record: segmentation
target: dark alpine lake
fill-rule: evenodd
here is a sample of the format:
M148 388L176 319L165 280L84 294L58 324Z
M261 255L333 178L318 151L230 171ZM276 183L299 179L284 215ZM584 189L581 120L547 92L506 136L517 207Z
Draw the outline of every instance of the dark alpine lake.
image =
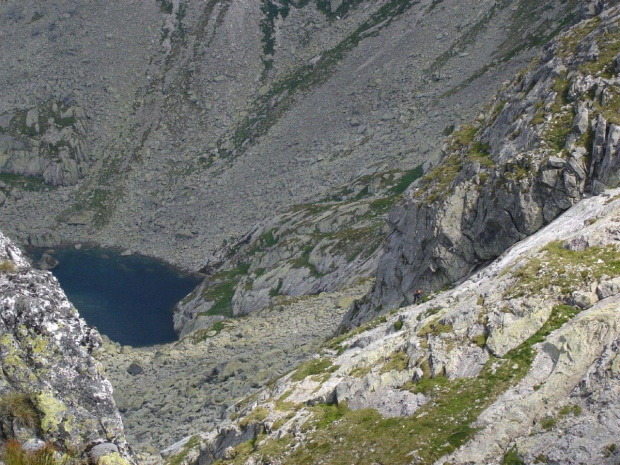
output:
M68 297L88 324L94 326L113 341L137 347L176 341L176 335L173 329L172 311L175 304L188 294L201 280L200 276L184 274L161 261L137 255L123 256L116 250L96 248L83 248L79 250L72 248L56 248L51 255L59 261L59 265L51 271L57 278ZM31 258L37 263L44 250L32 251Z

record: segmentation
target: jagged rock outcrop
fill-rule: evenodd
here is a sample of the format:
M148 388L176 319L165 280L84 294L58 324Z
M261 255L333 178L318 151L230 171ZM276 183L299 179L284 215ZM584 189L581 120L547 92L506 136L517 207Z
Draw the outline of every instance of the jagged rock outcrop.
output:
M97 331L87 326L67 299L55 278L48 272L34 270L23 257L19 249L0 233L0 363L2 368L0 376L0 414L2 439L13 438L27 442L36 448L38 444L50 443L62 451L70 451L93 457L98 464L127 464L134 463L132 454L125 440L121 418L112 396L112 386L102 373L102 366L95 357L101 349L102 341Z
M460 128L448 140L443 161L409 189L402 204L391 210L388 219L391 228L378 269L375 287L367 300L354 307L344 322L345 327L365 321L377 314L412 302L414 290L420 288L427 293L456 282L496 257L513 244L540 229L584 196L618 184L619 174L617 158L620 133L618 83L618 41L620 37L617 24L620 14L617 8L605 9L597 16L575 26L555 39L533 63L499 94L484 116L473 125Z
M548 225L510 248L499 259L451 290L436 294L429 302L404 308L373 321L364 327L326 342L315 358L230 410L230 419L215 430L188 438L165 452L170 461L183 464L238 463L374 463L499 464L511 460L526 463L616 463L620 382L616 349L619 343L620 276L617 265L620 255L617 226L620 216L620 191L613 190L603 195L582 200Z

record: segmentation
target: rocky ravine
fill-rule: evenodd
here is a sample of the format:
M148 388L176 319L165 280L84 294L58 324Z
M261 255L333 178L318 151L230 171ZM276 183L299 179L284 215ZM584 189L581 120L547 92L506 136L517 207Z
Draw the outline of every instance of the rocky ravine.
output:
M326 342L316 357L230 410L230 419L211 432L192 436L165 451L167 463L195 464L324 463L488 463L617 464L620 415L620 381L617 350L620 339L620 246L617 226L620 221L620 191L616 191L581 201L537 233L513 246L492 264L453 289L433 296L429 302L397 310L357 330Z
M359 305L348 315L346 324L356 324L377 314L411 302L414 290L432 291L457 281L499 255L508 247L541 228L586 195L617 186L619 169L617 162L620 132L620 96L618 92L620 64L620 13L617 8L611 8L569 30L550 43L536 60L499 94L484 116L474 124L462 127L450 137L441 165L416 182L407 193L403 202L388 215L391 228L378 269L375 287L366 302Z
M141 457L141 464L160 462L160 451L186 436L216 427L236 403L289 371L316 352L321 343L332 334L354 299L362 297L369 289L369 282L341 291L296 299L279 298L272 307L243 318L228 320L209 329L197 330L175 343L145 348L134 348L106 342L101 359L107 376L114 386L114 397L123 418L128 441Z
M112 386L102 374L103 368L97 359L101 354L102 341L96 330L88 327L68 300L54 277L48 272L34 270L23 257L19 249L0 233L0 358L2 369L0 376L0 410L1 434L3 441L12 438L24 442L24 446L33 451L48 443L63 452L77 453L76 459L89 457L96 463L102 465L125 465L136 463L125 439L121 418L112 396Z

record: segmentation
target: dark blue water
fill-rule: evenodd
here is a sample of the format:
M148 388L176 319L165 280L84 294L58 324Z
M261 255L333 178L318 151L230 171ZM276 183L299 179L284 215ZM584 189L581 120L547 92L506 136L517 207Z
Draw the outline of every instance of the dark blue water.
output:
M121 256L119 251L96 248L57 248L52 255L61 263L52 272L57 278L68 297L88 324L94 326L113 341L137 347L176 341L176 335L173 329L172 311L175 304L188 294L201 280L199 276L183 274L160 261L137 255ZM30 256L37 261L43 252L39 250Z

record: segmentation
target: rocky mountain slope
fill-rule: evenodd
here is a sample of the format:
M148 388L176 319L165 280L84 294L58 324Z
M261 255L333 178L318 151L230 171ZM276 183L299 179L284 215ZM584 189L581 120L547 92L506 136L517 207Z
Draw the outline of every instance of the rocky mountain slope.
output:
M122 422L112 396L112 385L102 374L102 365L97 359L101 354L102 341L97 331L87 326L67 299L54 277L48 272L34 270L24 258L19 249L0 233L0 360L2 367L0 378L0 433L2 440L13 439L24 442L24 448L33 452L48 443L61 452L77 455L76 459L91 457L94 463L105 465L128 465L136 463L125 439Z
M167 463L195 464L320 463L490 463L597 463L618 463L619 387L617 347L620 342L620 327L618 318L620 254L617 225L620 220L620 190L581 201L534 235L516 244L492 264L453 289L433 296L427 303L403 308L384 316L351 333L327 341L314 358L229 411L229 421L220 424L215 431L189 437L166 451Z
M464 125L449 138L442 164L417 182L407 194L403 203L389 213L391 228L378 269L376 285L367 302L356 307L348 317L349 324L366 320L379 312L412 302L414 290L432 291L457 281L501 254L505 249L548 223L584 196L618 185L616 160L618 148L619 101L617 95L620 43L617 10L608 10L561 35L514 81L501 91L485 116L472 125Z
M616 194L580 200L616 182L618 11L601 2L452 1L238 2L185 0L91 4L5 1L0 7L2 39L19 42L37 60L25 60L17 47L0 56L8 96L0 106L0 225L24 243L43 246L86 240L121 246L206 272L208 279L179 305L175 319L181 342L142 350L106 343L102 359L141 463L160 463L158 450L188 434L192 435L165 450L165 463L365 463L545 461L549 463L616 462L617 275L616 224L620 208ZM347 315L346 328L374 319L364 327L317 346L330 334L353 298L360 295L379 264L374 292ZM469 125L499 87L574 19L578 13L598 16L561 35ZM464 280L425 304L386 314L410 299L412 290L422 286L426 293ZM56 53L64 57L52 81L40 71ZM124 440L119 435L113 446L130 461ZM281 377L318 348L318 356ZM105 415L117 415L107 392ZM392 205L389 232L382 222ZM443 162L434 168L445 137Z
M347 324L363 322L406 300L407 292L423 283L428 295L432 289L461 280L453 289L430 295L429 302L393 311L326 343L311 360L229 411L229 419L212 432L191 436L165 451L168 463L612 463L617 463L617 383L615 348L619 342L617 310L619 191L581 200L617 184L615 120L618 112L614 100L617 71L619 9L596 10L603 5L590 5L598 15L563 34L506 89L475 125L457 128L445 148L447 154L436 170L417 181L390 215L393 228L371 298L350 312ZM476 274L471 271L501 256ZM391 283L385 269L397 276ZM430 258L415 254L425 250Z
M505 78L515 74L543 43L573 20L579 1L548 1L534 7L525 0L484 1L426 0L342 1L227 1L169 0L124 3L117 8L99 0L86 7L73 0L46 2L9 0L0 6L3 51L0 77L6 97L0 103L2 141L0 228L23 243L46 232L51 239L45 245L89 240L139 251L197 270L220 255L223 242L232 243L274 216L298 205L330 197L366 176L400 176L429 160L436 161L444 131L473 117ZM314 291L319 285L309 282L301 286ZM394 186L383 182L385 193Z

